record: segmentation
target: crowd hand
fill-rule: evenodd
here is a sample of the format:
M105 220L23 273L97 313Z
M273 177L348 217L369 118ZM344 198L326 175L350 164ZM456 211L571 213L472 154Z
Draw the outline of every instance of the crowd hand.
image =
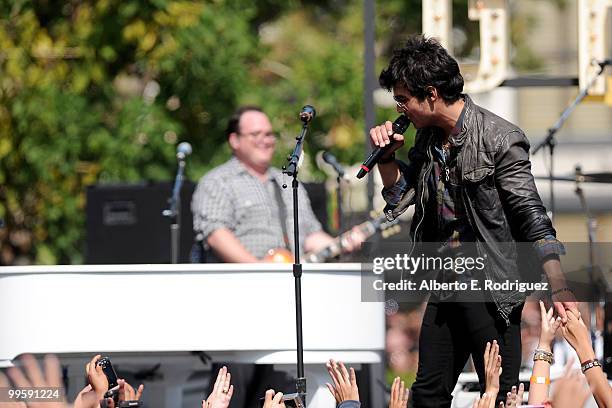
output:
M486 386L485 392L490 395L496 396L499 391L500 386L499 379L502 371L501 362L501 357L499 354L499 345L495 339L492 343L488 342L487 343L484 354L484 359Z
M142 383L138 388L138 390L134 390L134 389L128 382L123 379L118 379L118 401L131 401L140 400L144 389L144 385Z
M566 325L562 326L562 333L567 342L577 351L580 358L584 358L583 353L589 350L592 352L591 340L589 331L582 320L579 313L570 310L567 314L568 321Z
M105 393L109 390L109 383L107 378L103 371L102 367L97 364L98 360L102 357L99 354L94 356L90 362L86 364L85 370L86 372L88 382L92 387L93 390L96 394L99 400L103 398Z
M359 401L359 396L355 372L352 366L348 371L342 362L337 362L332 359L331 358L327 364L326 363L327 370L334 384L326 383L328 388L336 400L336 403L339 404L344 401L349 400Z
M396 377L393 382L391 389L391 395L389 404L389 408L406 408L409 398L409 389L405 387L404 381L400 381L400 377Z
M231 380L231 375L228 371L227 367L223 366L219 371L211 394L209 395L208 399L202 400L202 408L228 408L232 397L234 389L233 385L230 384Z
M579 315L578 304L574 295L570 290L565 290L552 295L552 299L555 311L556 311L558 316L561 317L562 323L565 325L567 322L567 312L571 311L578 315ZM553 292L558 289L567 288L567 285L564 278L561 283L554 281L555 284L551 283L551 289Z
M98 408L115 408L116 406L114 399L110 397L108 397L100 401L100 406L99 404Z
M284 401L282 401L283 393L281 392L275 393L273 389L268 389L265 394L265 398L263 408L286 408Z
M49 355L45 356L44 363L44 373L41 369L33 356L29 355L24 355L20 359L23 368L15 367L11 367L7 369L6 373L15 388L44 388L42 389L57 388L64 394L59 360L55 356ZM23 408L67 408L70 406L64 401L47 401L41 402L28 402L8 403L0 402L0 407ZM10 388L8 379L0 372L0 388Z
M500 408L516 408L522 404L523 400L524 388L524 384L520 383L518 390L516 386L512 386L511 392L508 391L505 404L502 402L500 402Z
M491 394L487 392L485 392L480 398L476 398L473 404L472 408L493 408L495 403L496 395L497 394Z
M555 381L555 387L551 400L553 408L570 408L583 407L585 402L591 394L585 378L579 370L573 370L572 368L573 358L566 364L564 376Z
M389 145L393 141L395 141L394 147L390 148L385 155L389 155L393 152L400 148L404 143L404 136L400 134L393 134L392 123L393 122L387 121L383 124L370 129L370 142L373 147L383 147Z
M568 323L562 327L563 334L565 338L571 345L575 349L579 359L582 362L589 360L595 359L595 353L592 347L589 330L584 323L579 314L568 311ZM587 381L589 385L596 402L599 407L612 407L612 389L609 385L605 374L599 369L592 368L581 377Z
M90 384L87 384L78 394L73 404L74 408L99 408L99 399L97 395Z
M543 302L539 301L540 310L541 314L541 329L538 349L543 349L546 351L551 351L551 344L555 337L556 332L561 325L561 317L559 316L555 318L553 315L554 310L552 306L547 313Z

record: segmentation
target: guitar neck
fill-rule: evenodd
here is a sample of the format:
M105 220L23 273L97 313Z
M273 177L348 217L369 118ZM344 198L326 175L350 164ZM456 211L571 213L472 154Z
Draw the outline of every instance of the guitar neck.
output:
M306 261L310 263L324 262L333 258L341 254L346 246L350 237L352 230L343 233L337 237L328 245L324 248L316 252L311 252L304 255ZM372 221L367 221L356 226L364 236L364 240L374 235L378 229Z

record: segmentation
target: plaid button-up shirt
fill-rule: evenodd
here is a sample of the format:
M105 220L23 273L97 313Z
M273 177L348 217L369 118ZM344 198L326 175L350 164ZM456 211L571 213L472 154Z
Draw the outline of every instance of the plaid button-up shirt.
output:
M229 161L213 169L200 179L192 199L193 227L199 238L205 242L209 235L217 229L226 228L233 232L244 247L256 257L263 258L269 249L285 247L280 221L285 223L290 249L293 253L293 209L291 188L282 189L283 176L280 170L273 168L268 169L268 180L264 183L248 172L244 166L236 157L232 157ZM304 187L299 185L299 222L300 242L303 246L306 236L323 228L312 211L309 199ZM280 188L287 217L283 220L279 219L279 208L275 195L275 188ZM290 179L285 177L284 183L290 184Z

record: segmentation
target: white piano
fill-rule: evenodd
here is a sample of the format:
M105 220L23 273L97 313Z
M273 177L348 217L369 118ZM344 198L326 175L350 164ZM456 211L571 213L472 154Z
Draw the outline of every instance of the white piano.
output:
M296 351L294 281L290 264L182 264L178 265L101 265L0 267L0 366L10 365L12 360L24 353L42 354L55 352L67 368L69 383L68 395L74 396L83 385L84 365L96 352L110 356L115 366L141 370L161 362L162 380L145 381L145 403L152 408L198 406L206 389L196 390L201 384L189 380L191 374L204 366L197 353L204 352L216 362L272 364L295 375ZM314 407L334 407L334 401L323 384L329 380L324 365L329 358L344 361L358 368L363 364L371 365L369 372L373 405L382 405L384 399L381 387L385 327L383 303L361 302L360 264L304 264L302 291L305 371L308 383L308 405ZM191 386L194 398L184 398Z

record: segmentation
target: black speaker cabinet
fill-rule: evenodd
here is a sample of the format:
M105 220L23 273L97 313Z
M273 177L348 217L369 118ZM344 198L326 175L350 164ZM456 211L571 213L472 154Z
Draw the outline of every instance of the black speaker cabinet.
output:
M329 232L327 206L327 192L324 183L302 183L308 195L314 214L321 224L324 231ZM291 206L287 208L287 212L293 213L293 207ZM288 182L288 189L291 189L291 183ZM304 203L298 203L298 210L302 204Z
M162 211L168 208L168 199L171 195L172 182L155 183L102 185L90 186L87 191L86 230L86 262L90 264L114 264L171 263L170 234L170 219L161 215ZM183 263L189 262L189 255L194 237L190 207L191 199L195 186L192 182L185 181L181 193L181 225L179 261Z

